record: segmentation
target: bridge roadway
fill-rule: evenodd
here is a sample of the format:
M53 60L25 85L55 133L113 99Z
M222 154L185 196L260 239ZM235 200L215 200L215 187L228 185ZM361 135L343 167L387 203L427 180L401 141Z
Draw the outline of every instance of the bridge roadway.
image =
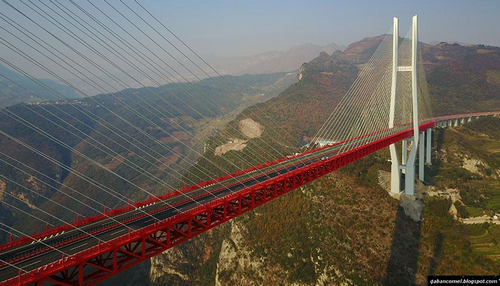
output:
M194 208L199 204L204 204L232 193L240 191L247 187L268 180L285 173L301 168L317 161L337 155L340 150L344 150L350 145L357 144L361 145L370 141L373 137L380 138L381 134L375 134L370 136L327 147L311 153L305 154L259 169L185 193L188 197L192 198L201 195L201 197L181 203L175 207L169 207L153 214L121 224L91 236L87 236L79 240L63 245L56 250L47 246L67 240L90 231L110 225L119 221L123 221L144 213L150 213L169 205L183 201L188 198L181 194L111 217L67 231L10 249L0 252L0 260L6 261L33 250L46 247L47 251L0 268L0 281L4 281L18 275L20 267L24 271L29 271L48 264L61 258L63 253L67 256L72 255L98 244L98 240L107 241L123 235L127 235L129 229L136 230L152 224L156 220L162 220L176 215L179 211L183 212ZM408 128L403 126L397 129L382 132L387 134L397 132Z
M286 160L206 186L181 194L138 208L66 231L9 249L0 252L0 262L9 260L36 249L47 249L43 253L4 265L0 267L0 281L4 281L17 276L20 270L27 272L48 264L61 258L63 253L67 256L73 255L85 249L97 245L99 240L105 242L124 235L128 235L128 230L136 230L152 224L156 220L163 220L182 212L190 210L196 207L235 192L294 170L302 168L317 161L326 159L355 144L359 146L379 138L388 137L399 132L412 129L410 124L374 133L370 135L319 149L314 152L299 155L293 158ZM91 236L86 236L78 240L66 243L56 249L48 246L67 241L76 236L81 235L108 226L108 228ZM473 115L498 115L500 112L477 113ZM135 219L134 217L145 213L151 214ZM181 203L172 208L167 206L177 203ZM436 118L428 121L436 121L441 118ZM187 197L196 199L186 201ZM123 223L116 223L116 221L127 221Z

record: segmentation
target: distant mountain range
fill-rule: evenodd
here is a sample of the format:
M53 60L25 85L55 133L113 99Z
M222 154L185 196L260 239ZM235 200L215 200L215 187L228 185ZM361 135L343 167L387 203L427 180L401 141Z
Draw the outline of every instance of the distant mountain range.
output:
M75 90L70 87L48 79L37 79L49 89L49 90L42 87L30 79L0 64L0 107L5 107L24 102L36 102L61 99L61 97L73 99L80 97ZM59 93L60 95L56 95L49 91L50 89L54 90L56 94Z
M302 64L315 58L323 51L330 54L338 50L343 51L346 47L332 43L325 46L321 46L313 44L296 45L286 52L271 51L251 56L241 57L216 57L212 56L207 58L208 62L221 74L239 75L248 74L267 74L279 72L287 72L297 70Z
M432 41L428 44L434 46L445 43L448 44L458 44L462 46L473 46L474 44L467 43L456 41L450 41L446 42L442 41Z

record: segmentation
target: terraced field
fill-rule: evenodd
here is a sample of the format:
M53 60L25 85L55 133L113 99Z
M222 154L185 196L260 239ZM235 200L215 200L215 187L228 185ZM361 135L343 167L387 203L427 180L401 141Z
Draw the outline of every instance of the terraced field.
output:
M486 223L482 224L467 225L466 228L469 234L472 250L477 253L484 255L489 258L493 260L500 261L500 226Z

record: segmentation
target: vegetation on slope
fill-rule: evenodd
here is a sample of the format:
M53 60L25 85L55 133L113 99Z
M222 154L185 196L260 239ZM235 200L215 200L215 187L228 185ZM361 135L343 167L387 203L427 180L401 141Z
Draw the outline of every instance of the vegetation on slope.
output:
M212 278L223 285L238 284L282 284L313 285L319 283L363 285L425 285L428 274L489 274L499 267L497 263L473 249L468 229L455 220L448 212L451 203L448 199L427 198L422 222L417 223L408 218L394 200L378 186L378 169L389 170L387 151L381 151L270 203L236 220L237 227L247 229L243 234L246 245L232 248L236 257L248 257L259 266L247 267L235 260L236 266L218 266L224 273L212 272ZM230 151L223 156L241 166L236 154L244 156L247 160L260 162L270 158L257 151L258 147L265 148L263 141L270 142L268 138L277 138L268 127L279 125L279 129L288 131L279 134L284 143L271 145L285 152L294 152L284 147L307 142L338 102L358 73L357 64L362 64L380 41L379 37L372 39L365 39L348 47L344 53L336 53L332 56L323 54L301 68L298 82L276 98L243 111L232 124L236 126L241 119L251 118L267 128L259 139L249 139L249 145L242 152ZM491 47L470 47L442 44L435 47L423 46L423 54L435 115L451 114L489 109L500 109L500 100L496 95L496 71L500 65L485 68L481 63L499 56L499 49ZM431 181L440 188L453 186L447 183L461 184L471 179L467 171L448 171L444 163L434 163L441 168L433 170ZM225 165L224 161L213 154L217 143L238 136L227 129L219 134L217 140L209 141L205 157ZM447 145L447 140L437 133L438 146ZM230 245L234 240L231 235L224 238ZM196 251L203 252L205 247L198 245ZM226 254L212 253L220 259ZM203 158L198 164L210 164ZM450 69L457 74L449 74ZM472 146L478 142L468 142Z
M146 175L146 171L173 187L178 187L184 168L191 166L196 158L189 154L189 147L202 148L196 140L203 140L218 127L210 122L223 115L228 118L218 120L227 122L232 113L249 104L260 101L287 87L290 82L289 75L279 74L234 77L230 76L224 77L230 84L219 78L196 83L173 84L160 87L124 90L114 94L98 95L92 98L35 104L19 104L4 109L0 115L0 129L76 171L70 171L47 160L5 136L1 137L0 151L13 159L1 156L7 162L0 162L0 174L19 184L3 179L2 200L55 225L60 225L62 221L38 212L35 208L39 207L65 221L75 221L76 215L39 196L41 194L63 205L84 216L95 215L96 211L67 197L64 192L99 210L103 208L88 198L95 198L112 208L127 205L127 200L120 200L102 189L92 185L78 175L80 173L125 197L135 201L145 199L148 195L133 184L154 194L164 194L168 189ZM4 213L13 221L17 220L16 229L30 233L44 229L45 225L14 209ZM68 149L31 129L26 124L32 124L80 153ZM203 124L209 131L201 134L199 126ZM43 184L32 177L39 177L50 184ZM19 161L43 174L39 174L14 160ZM26 173L15 169L10 164L17 166ZM118 178L110 172L114 172L126 180ZM142 170L133 169L132 165L139 166ZM15 121L15 117L27 123ZM91 158L94 162L87 160L84 156ZM5 193L18 197L20 201ZM125 123L121 117L132 124ZM107 171L100 167L105 166Z
M448 44L444 43L436 46L424 46L422 51L425 62L428 82L433 106L433 111L435 115L440 115L455 114L496 110L500 110L500 80L500 48L487 46L461 46L457 44Z
M495 213L500 213L500 186L498 181L500 164L500 123L500 118L484 118L459 127L446 129L437 129L435 139L437 150L436 164L431 168L430 183L440 188L459 188L461 198L461 205L466 207L465 211L459 213L462 217L483 215L483 213L491 215Z
M498 182L500 166L500 157L498 153L500 149L500 118L493 117L480 119L459 127L437 130L435 140L437 148L436 153L436 164L432 165L430 181L440 189L455 188L459 190L460 198L455 204L458 217L466 220L472 217L478 217L485 216L485 219L479 220L477 224L471 224L461 225L456 222L462 240L469 254L463 257L471 257L470 252L477 256L472 262L465 260L459 266L477 263L484 260L488 263L497 267L500 260L500 244L498 239L500 225L491 223L489 219L500 212L500 186ZM485 273L488 267L482 271L474 272L469 269L467 273ZM470 265L470 269L474 269L475 265ZM462 270L467 271L466 266Z

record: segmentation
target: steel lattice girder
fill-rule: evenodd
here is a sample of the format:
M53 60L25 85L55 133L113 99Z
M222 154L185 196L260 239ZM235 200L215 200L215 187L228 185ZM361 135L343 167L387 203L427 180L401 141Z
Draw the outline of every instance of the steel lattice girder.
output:
M385 138L374 141L325 160L319 161L287 173L232 194L224 198L199 206L192 210L180 214L173 218L158 222L110 241L91 248L70 257L63 258L46 266L1 283L0 286L7 285L51 284L66 285L92 285L104 280L137 264L208 230L274 199L350 163L412 135L411 130L406 130ZM434 127L434 121L421 125L421 130Z

